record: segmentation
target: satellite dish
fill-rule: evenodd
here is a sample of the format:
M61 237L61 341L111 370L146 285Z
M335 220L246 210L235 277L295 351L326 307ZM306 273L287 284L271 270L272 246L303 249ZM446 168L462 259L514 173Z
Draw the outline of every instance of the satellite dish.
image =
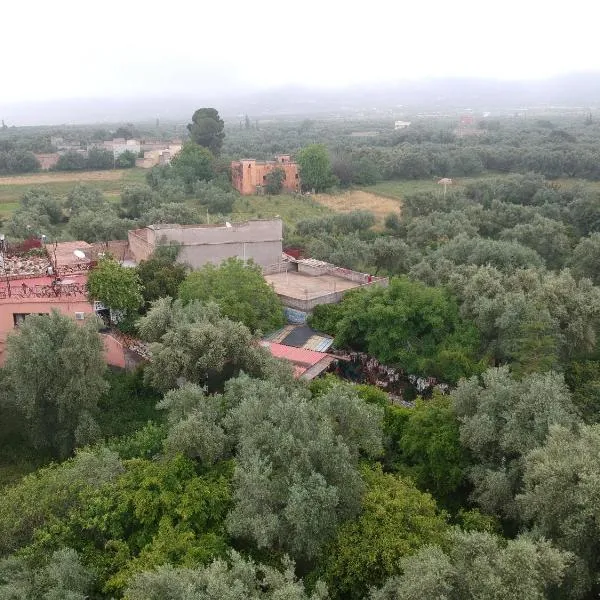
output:
M232 224L231 223L226 221L225 225L226 225L227 228L232 228Z
M80 250L74 250L73 253L76 258L81 259L85 259L86 257L84 252Z

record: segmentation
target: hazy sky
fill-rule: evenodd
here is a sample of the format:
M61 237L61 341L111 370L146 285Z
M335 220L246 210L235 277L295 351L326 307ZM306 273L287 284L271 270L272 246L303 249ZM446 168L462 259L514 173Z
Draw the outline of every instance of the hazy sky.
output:
M599 9L592 0L571 0L567 3L536 0L504 0L500 3L465 0L303 0L299 2L230 0L218 2L207 0L103 0L92 2L81 0L5 0L0 10L0 103L68 98L181 94L206 95L295 84L324 87L433 76L480 76L516 79L544 77L571 71L600 70L600 55L596 44Z

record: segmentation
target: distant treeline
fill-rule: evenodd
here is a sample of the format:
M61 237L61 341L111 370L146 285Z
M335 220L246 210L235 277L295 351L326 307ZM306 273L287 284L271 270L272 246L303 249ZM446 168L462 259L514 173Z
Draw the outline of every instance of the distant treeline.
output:
M267 158L279 152L294 153L306 145L317 142L326 144L331 153L333 170L342 184L367 184L377 180L475 176L485 172L510 173L538 173L549 179L565 177L598 180L600 176L600 127L590 114L585 117L528 120L521 118L487 120L460 125L458 120L418 120L404 130L392 131L392 122L347 121L343 123L308 121L297 123L269 123L253 129L228 129L224 149L228 155Z

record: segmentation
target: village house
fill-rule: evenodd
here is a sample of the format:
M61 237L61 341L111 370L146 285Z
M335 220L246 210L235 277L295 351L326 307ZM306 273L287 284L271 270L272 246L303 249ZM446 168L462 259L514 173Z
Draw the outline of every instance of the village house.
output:
M96 263L97 256L109 246L103 244L92 245L82 241L51 244L40 247L40 254L33 256L12 252L2 243L0 255L0 366L5 361L6 338L32 314L50 314L53 309L81 323L91 315L100 314L105 308L89 299L87 291L87 273ZM103 332L102 337L105 349L105 358L108 364L116 367L125 368L130 360L127 344L110 332Z
M227 258L236 257L245 260L251 259L256 263L264 267L281 262L283 230L281 218L269 220L251 220L239 223L189 225L167 224L159 224L128 232L129 247L133 258L136 262L147 260L159 245L178 244L180 248L177 261L188 265L193 269L198 269L208 263L218 264Z
M141 145L139 140L131 139L126 140L123 138L115 138L112 140L103 142L103 148L113 153L115 159L125 152L128 151L138 156L141 150Z
M38 161L40 165L40 170L49 170L55 167L61 155L57 152L55 153L35 153L34 155Z
M234 161L231 163L232 183L241 195L253 195L263 193L267 180L267 175L274 170L279 168L284 171L283 190L290 192L296 192L300 190L300 182L298 164L292 161L289 155L278 155L274 161L258 161L254 159L243 159L239 161Z
M281 262L264 270L264 278L272 287L284 306L288 321L294 323L303 323L317 305L339 303L345 294L351 290L373 286L379 286L388 287L389 279L385 277L378 277L344 268L322 261L310 258L306 259L297 259L283 253Z
M163 145L162 147L149 150L143 150L143 157L137 158L136 161L136 167L149 169L155 166L168 165L175 156L181 151L182 147L180 144Z

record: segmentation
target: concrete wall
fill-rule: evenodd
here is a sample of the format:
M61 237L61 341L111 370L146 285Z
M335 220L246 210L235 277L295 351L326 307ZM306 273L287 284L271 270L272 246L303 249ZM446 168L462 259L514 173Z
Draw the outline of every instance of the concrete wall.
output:
M261 266L269 266L281 261L283 229L281 219L259 220L236 224L231 227L223 225L186 226L168 225L155 225L142 229L128 232L129 248L135 261L147 260L157 246L173 242L180 243L179 262L189 264L194 270L209 262L217 264L229 257L251 259Z
M132 230L128 231L128 238L129 248L134 260L138 262L148 259L154 250L154 246L147 241L148 228L138 230Z
M295 298L281 294L277 294L283 305L289 308L306 313L312 312L317 305L328 304L339 303L345 294L356 289L361 289L372 286L388 287L390 281L386 278L382 278L359 286L345 290L330 293L311 299L303 299Z
M112 366L123 369L126 367L125 350L121 342L111 335L109 334L101 334L104 346L104 355L106 363Z
M267 241L263 242L233 243L226 243L207 245L208 244L189 246L183 246L180 251L177 262L189 264L194 270L200 268L207 263L211 263L218 264L227 258L236 257L247 260L251 259L256 263L262 266L272 264L277 256L281 254L281 242L273 241Z

